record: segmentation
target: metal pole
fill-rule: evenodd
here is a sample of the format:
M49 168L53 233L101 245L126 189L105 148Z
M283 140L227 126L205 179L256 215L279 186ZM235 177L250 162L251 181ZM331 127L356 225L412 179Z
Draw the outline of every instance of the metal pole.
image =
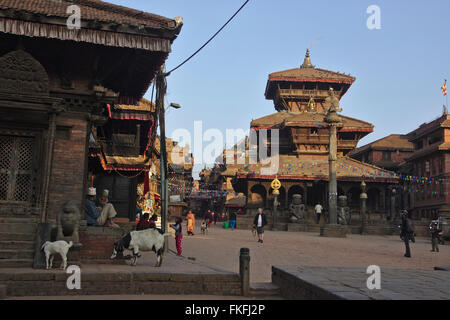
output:
M164 99L166 92L167 86L164 71L164 65L163 65L157 76L156 80L157 92L157 106L159 111L160 131L160 153L161 197L161 228L164 233L168 233L169 230L168 225L168 196L167 173L167 154L166 147L165 124L165 112ZM168 250L168 236L165 236L164 251L167 252Z

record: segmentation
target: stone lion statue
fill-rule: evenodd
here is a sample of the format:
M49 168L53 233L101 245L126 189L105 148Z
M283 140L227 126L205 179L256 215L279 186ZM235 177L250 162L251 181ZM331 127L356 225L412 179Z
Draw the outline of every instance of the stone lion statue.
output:
M75 201L70 201L64 205L63 210L59 214L57 218L57 240L73 241L74 245L79 243L79 225L81 217L79 209Z
M305 206L302 202L302 195L298 194L294 194L292 200L292 202L289 208L289 211L291 215L290 220L292 223L296 223L303 222L305 219Z

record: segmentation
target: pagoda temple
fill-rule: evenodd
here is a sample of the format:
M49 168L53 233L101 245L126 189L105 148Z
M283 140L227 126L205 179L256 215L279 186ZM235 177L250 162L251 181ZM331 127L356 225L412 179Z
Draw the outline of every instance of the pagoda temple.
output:
M326 101L331 89L339 102L356 79L349 75L317 68L312 65L309 49L302 65L293 69L273 73L269 75L265 92L266 99L273 101L276 113L251 121L251 130L279 129L279 165L278 174L271 176L261 174L261 163L241 165L233 180L234 192L243 192L247 197L247 207L261 207L271 208L274 199L270 183L276 177L280 180L282 185L278 199L283 210L288 208L294 194L302 194L304 202L310 211L318 202L327 208L329 171L328 159L329 139L329 127L325 119L328 109ZM350 206L354 211L359 210L359 205L362 181L366 182L368 197L368 211L384 214L388 212L390 204L388 190L392 185L397 183L397 179L393 173L372 165L363 163L347 156L355 149L360 139L373 132L374 126L370 123L339 114L341 123L337 131L337 167L338 195L346 195Z

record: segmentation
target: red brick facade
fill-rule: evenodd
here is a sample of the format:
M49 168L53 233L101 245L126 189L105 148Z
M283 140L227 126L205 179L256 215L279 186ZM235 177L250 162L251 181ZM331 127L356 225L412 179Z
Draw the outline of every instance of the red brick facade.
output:
M450 175L450 149L448 145L450 142L450 133L449 124L450 116L445 114L439 118L429 123L423 125L409 134L410 141L414 143L415 149L414 153L408 160L411 167L411 176L419 177L422 182L408 183L409 190L413 195L413 199L411 208L413 218L429 220L437 218L441 214L450 214L450 189L448 183L448 178Z
M58 116L57 127L69 129L57 130L52 167L52 171L49 190L49 218L54 220L62 209L65 203L71 200L75 200L81 210L82 215L84 218L84 208L83 203L85 184L85 173L88 127L89 125L86 116L75 114L62 114Z

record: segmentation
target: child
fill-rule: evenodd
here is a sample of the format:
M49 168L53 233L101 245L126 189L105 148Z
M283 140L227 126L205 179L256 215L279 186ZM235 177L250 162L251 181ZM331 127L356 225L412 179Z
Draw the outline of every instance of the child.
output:
M144 230L150 228L150 222L148 221L149 215L148 213L144 213L142 216L142 217L136 227L136 230L139 231Z
M170 225L175 231L175 238L176 242L177 254L179 256L181 256L182 250L181 242L182 238L182 219L179 217L177 217L175 221L175 224Z
M204 219L203 222L201 224L201 231L203 235L206 233L208 226L208 225Z

